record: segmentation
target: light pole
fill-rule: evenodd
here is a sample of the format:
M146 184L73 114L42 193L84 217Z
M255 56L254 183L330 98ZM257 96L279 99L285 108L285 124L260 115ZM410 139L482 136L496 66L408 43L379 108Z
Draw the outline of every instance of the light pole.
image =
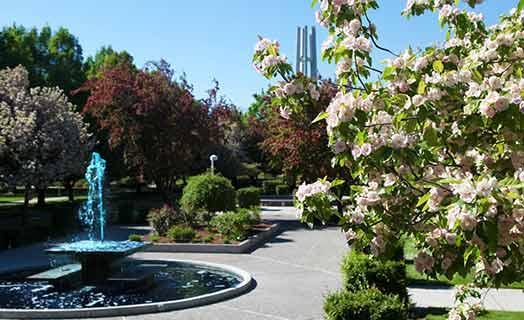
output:
M214 172L214 162L218 160L218 157L214 154L213 154L209 157L211 164L211 173L213 176Z

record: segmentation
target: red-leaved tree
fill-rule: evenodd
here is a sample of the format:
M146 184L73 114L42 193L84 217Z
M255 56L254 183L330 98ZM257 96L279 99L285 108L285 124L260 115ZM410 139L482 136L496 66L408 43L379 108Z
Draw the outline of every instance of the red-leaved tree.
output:
M321 123L311 124L318 114L325 109L337 91L336 86L328 80L323 80L319 87L319 100L304 99L304 112L288 117L279 105L274 105L270 112L266 112L266 117L263 121L265 126L264 139L261 145L264 151L271 161L272 166L281 167L286 176L292 181L299 179L306 182L311 182L321 177L331 176L332 170L330 160L332 152L328 145L328 139L325 124Z
M216 126L210 114L208 104L196 100L191 92L191 88L184 79L177 81L167 62L161 62L140 70L135 70L124 64L105 71L98 77L87 82L81 89L91 92L83 111L95 119L99 128L108 132L110 147L123 149L125 163L129 170L135 171L137 176L145 176L154 181L166 202L171 202L177 179L183 178L197 170L194 163L203 163L206 149L211 145L216 134Z

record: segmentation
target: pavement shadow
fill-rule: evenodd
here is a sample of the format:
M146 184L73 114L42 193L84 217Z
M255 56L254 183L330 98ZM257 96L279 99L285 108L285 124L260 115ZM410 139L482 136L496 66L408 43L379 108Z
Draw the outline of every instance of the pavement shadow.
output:
M265 211L270 212L274 212L282 210L277 208L272 208L262 207L261 210L263 212Z
M280 235L279 235L274 238L271 240L267 242L270 243L285 243L294 242L294 240L287 238L280 237Z
M408 284L408 287L412 288L425 289L448 289L453 287L453 285L437 280L428 279L426 280L410 280Z
M429 315L446 315L449 311L445 308L425 307L412 307L411 312L413 316L414 319L424 319Z

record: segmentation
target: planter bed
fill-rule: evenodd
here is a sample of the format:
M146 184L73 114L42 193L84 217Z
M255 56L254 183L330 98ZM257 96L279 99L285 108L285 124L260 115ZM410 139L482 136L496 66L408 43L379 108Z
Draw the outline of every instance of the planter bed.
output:
M163 242L162 241L153 243L151 246L147 247L144 251L149 252L184 252L207 253L248 253L253 251L276 235L280 228L278 224L261 224L253 227L253 232L248 238L240 242L226 243L219 243L221 239L219 239L213 243L205 243L201 242L185 243Z

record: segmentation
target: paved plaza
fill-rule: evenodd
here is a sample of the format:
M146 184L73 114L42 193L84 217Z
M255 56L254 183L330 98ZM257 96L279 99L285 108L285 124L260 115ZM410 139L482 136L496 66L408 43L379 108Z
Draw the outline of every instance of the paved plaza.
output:
M348 249L344 241L344 236L337 227L309 230L296 221L294 208L264 207L263 218L278 221L284 225L284 231L274 239L250 254L203 254L181 253L138 253L132 257L148 259L189 259L226 264L241 268L251 273L256 281L256 287L245 295L226 301L202 307L156 314L111 318L105 319L150 319L161 320L166 319L263 320L293 320L322 319L322 308L324 297L329 292L341 287L341 274L339 270L341 259ZM30 262L36 264L44 263L47 258L41 251L45 246L40 244L32 246L0 253L0 270ZM411 299L420 307L449 307L452 303L452 288L410 288ZM506 310L524 310L524 293L519 290L490 290L484 301L487 309ZM111 231L112 238L116 240L126 239L128 233L146 232L146 230L113 227ZM34 259L27 259L29 255Z

